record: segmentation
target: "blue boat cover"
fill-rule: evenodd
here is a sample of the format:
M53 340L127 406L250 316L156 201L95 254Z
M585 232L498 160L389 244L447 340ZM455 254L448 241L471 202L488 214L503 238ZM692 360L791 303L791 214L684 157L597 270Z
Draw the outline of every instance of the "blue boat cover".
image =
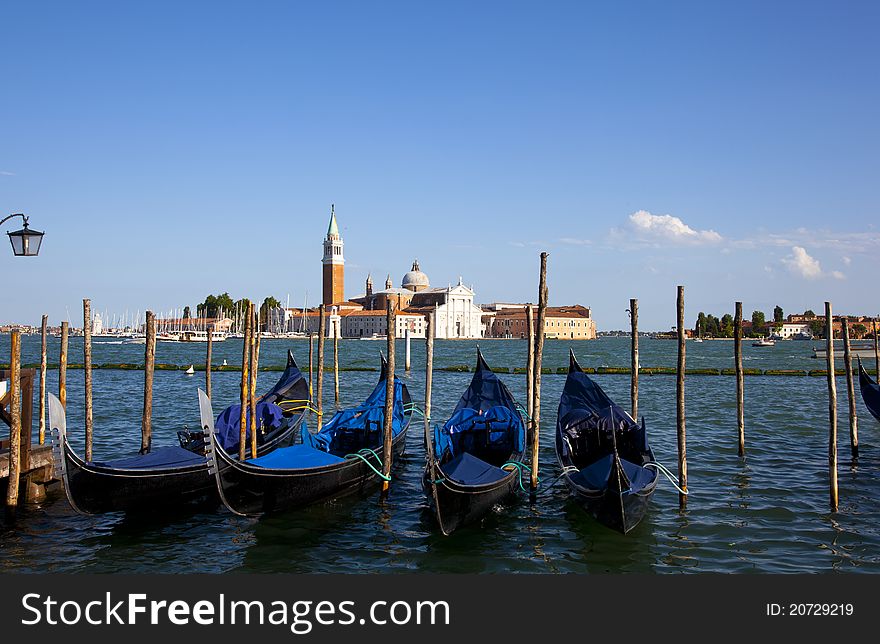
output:
M105 462L93 462L95 466L119 469L154 469L186 467L205 463L205 457L177 446L153 448L148 454L132 456Z
M264 456L245 461L249 464L271 469L301 469L325 466L343 462L345 459L314 448L309 444L299 444L277 449Z
M571 476L572 481L587 488L597 490L606 489L612 471L613 463L613 454L608 454ZM624 459L620 459L621 465L631 484L630 491L635 494L654 481L656 474L654 470L640 466Z
M302 374L290 356L288 360L288 365L275 385L266 393L258 399L256 411L257 423L262 423L265 433L270 433L281 426L283 421L283 411L279 404L287 400L290 393L299 381L303 380ZM226 451L232 453L237 452L240 435L240 404L235 404L223 410L218 416L215 423L215 429L218 441ZM248 409L246 427L246 436L249 441L250 413Z
M484 485L493 483L501 480L508 476L509 472L488 463L466 452L457 456L450 461L440 466L444 477L465 485Z
M357 452L361 449L378 447L383 442L383 433L386 381L383 377L361 405L338 411L322 428L318 433L311 435L316 447L328 452L343 455ZM392 412L392 436L396 437L402 430L406 422L406 415L404 411L403 385L399 379L395 377L394 384L394 398Z
M366 448L377 448L382 445L386 380L382 379L364 403L356 407L340 410L317 434L311 434L303 424L301 435L304 443L274 450L267 455L248 460L247 463L270 469L302 469L320 467L337 464L345 461L345 456ZM395 378L395 392L393 410L392 433L395 437L402 431L406 418L404 411L403 386L399 379Z
M477 368L470 384L459 401L452 415L442 427L435 426L433 434L435 455L440 463L468 453L484 461L501 463L524 451L526 432L515 402L506 386L490 369L480 353L478 353Z
M237 452L240 438L240 404L235 404L225 409L216 419L215 428L217 438L221 446L229 453ZM283 411L278 405L268 402L259 402L256 407L257 426L262 426L267 434L280 426L283 420ZM251 416L250 409L246 409L246 441L250 436L250 420Z

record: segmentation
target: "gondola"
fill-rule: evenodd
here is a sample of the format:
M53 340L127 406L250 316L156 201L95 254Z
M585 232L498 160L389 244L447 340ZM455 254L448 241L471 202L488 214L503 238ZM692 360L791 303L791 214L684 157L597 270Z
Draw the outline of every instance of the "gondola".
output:
M206 454L222 503L233 513L243 516L255 516L294 508L364 490L378 482L382 468L384 409L386 396L387 364L383 356L380 379L366 400L359 406L338 411L317 433L301 432L302 442L276 450L268 455L241 461L230 456L208 424L212 418L209 398L199 389L203 426L211 437ZM392 431L392 454L398 457L404 450L407 430L412 414L412 401L407 387L395 376Z
M70 504L78 513L95 514L115 511L148 510L160 505L189 503L216 497L216 487L205 460L205 442L200 433L178 432L180 446L156 447L148 452L114 460L87 462L74 451L67 439L65 410L58 399L49 394L49 414L55 452L56 476L61 479ZM299 429L309 402L308 385L289 351L287 365L276 385L259 399L257 410L264 430L258 437L258 453L265 455L280 447L290 445ZM226 430L224 435L230 447L237 451L239 405L233 405L220 414L218 421Z
M525 451L526 434L525 425L515 402L507 387L491 370L478 348L476 370L470 384L459 401L453 413L443 426L434 426L432 445L425 446L431 451L423 477L423 486L442 533L447 536L460 526L478 521L494 506L516 492L521 483L519 465Z
M861 364L861 360L859 358L859 381L862 397L865 404L872 416L880 422L880 386L870 376Z
M648 444L644 421L640 425L625 411L611 400L601 388L583 372L572 351L570 351L570 369L558 407L556 437L556 454L567 484L579 504L603 525L625 534L634 528L643 519L658 481L654 455Z

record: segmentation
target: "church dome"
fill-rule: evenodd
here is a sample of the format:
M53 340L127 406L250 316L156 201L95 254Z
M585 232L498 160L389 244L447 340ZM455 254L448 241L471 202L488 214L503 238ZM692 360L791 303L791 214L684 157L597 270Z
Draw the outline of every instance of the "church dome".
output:
M429 280L427 275L420 270L419 264L418 260L415 260L412 265L412 269L403 276L401 284L401 287L415 292L425 289L429 287Z

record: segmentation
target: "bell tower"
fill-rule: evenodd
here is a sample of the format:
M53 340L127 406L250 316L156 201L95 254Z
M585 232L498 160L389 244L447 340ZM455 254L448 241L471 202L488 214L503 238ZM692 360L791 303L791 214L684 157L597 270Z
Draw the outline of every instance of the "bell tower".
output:
M340 236L335 214L335 206L331 204L331 216L327 234L323 244L323 257L322 261L323 279L323 304L328 305L344 302L344 270L343 241Z

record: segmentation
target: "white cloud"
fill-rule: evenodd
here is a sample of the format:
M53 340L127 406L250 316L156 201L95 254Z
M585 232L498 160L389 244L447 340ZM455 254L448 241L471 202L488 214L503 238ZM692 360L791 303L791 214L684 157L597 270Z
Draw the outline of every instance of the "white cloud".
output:
M849 266L851 263L851 258L847 256L843 256L842 258L843 264Z
M643 238L689 244L710 244L720 242L723 237L714 230L695 230L683 222L680 218L670 215L654 215L644 210L640 210L630 215L629 220L630 226L637 234Z
M16 173L8 171L2 170L0 170L0 176L16 176Z
M819 261L809 255L803 247L799 246L793 246L791 255L781 260L791 273L807 279L815 279L823 275Z
M567 237L558 239L560 242L565 244L581 246L587 246L593 244L592 240L588 239L583 239Z
M836 278L834 279L842 280L846 279L846 278L845 274L840 271L835 270L831 272L832 277Z

